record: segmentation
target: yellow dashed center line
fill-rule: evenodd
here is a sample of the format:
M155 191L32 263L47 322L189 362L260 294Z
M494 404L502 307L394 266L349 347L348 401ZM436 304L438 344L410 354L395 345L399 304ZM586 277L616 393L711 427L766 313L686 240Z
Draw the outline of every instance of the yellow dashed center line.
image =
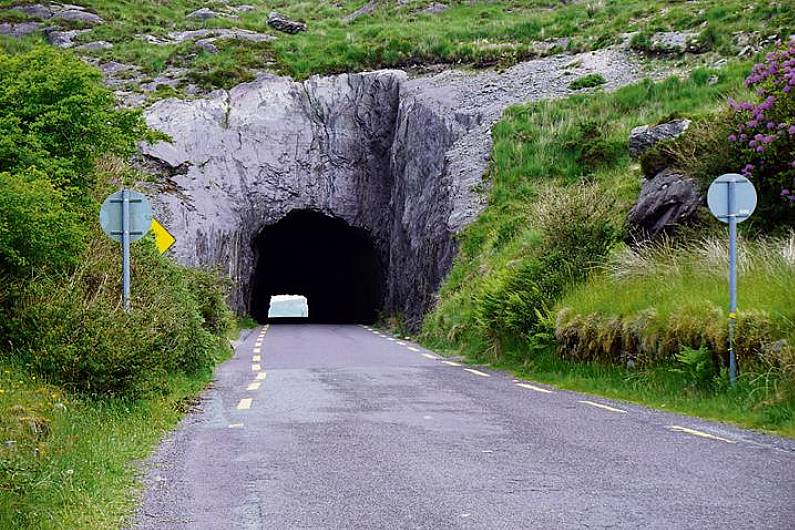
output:
M237 410L249 410L252 404L252 398L244 398L242 399L241 399L237 406Z
M258 373L255 378L257 380L261 380L259 381L266 379L267 375L267 373L263 371L263 372Z
M704 432L676 425L671 425L669 429L676 432L681 432L704 438L720 441L727 443L737 443L736 441L724 438Z
M543 388L528 384L524 383L517 383L516 386L538 392L545 393L553 393L553 391Z
M250 391L254 390L258 390L261 384L261 382L252 382L247 386L246 390Z
M425 353L423 353L422 356L429 359L435 360L440 359L436 356L431 354Z
M475 375L477 375L483 377L490 377L490 375L481 371L474 369L468 368L464 368L464 370Z
M260 364L252 364L252 371L257 372L258 372L262 369L261 368Z
M420 350L416 348L410 346L407 348L411 351L415 352L419 352Z
M261 348L254 348L253 352L256 353L261 353Z
M261 361L261 356L259 355L255 355L252 357L252 361L257 362Z
M626 410L619 409L606 405L586 400L580 400L577 402L584 404L613 412L620 413L627 413Z
M445 360L441 362L443 363L450 366L459 367L463 365L461 364L453 361L449 361Z

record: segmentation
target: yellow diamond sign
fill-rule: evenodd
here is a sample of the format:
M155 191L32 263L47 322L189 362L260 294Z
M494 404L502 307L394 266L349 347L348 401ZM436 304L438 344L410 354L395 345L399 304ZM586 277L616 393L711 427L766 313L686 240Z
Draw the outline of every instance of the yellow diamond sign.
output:
M151 225L151 229L155 237L155 241L158 251L163 254L174 244L176 240L172 234L155 219L153 217Z

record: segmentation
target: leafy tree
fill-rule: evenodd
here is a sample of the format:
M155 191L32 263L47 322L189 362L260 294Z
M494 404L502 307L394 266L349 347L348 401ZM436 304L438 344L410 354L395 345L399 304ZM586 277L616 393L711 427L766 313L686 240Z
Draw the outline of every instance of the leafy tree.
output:
M0 130L4 131L0 139L0 171L15 172L34 167L46 174L52 183L72 197L82 197L94 184L94 163L101 155L112 154L127 157L133 154L138 140L153 137L147 130L140 111L117 109L112 93L101 84L101 74L72 55L42 45L25 53L13 55L0 51Z

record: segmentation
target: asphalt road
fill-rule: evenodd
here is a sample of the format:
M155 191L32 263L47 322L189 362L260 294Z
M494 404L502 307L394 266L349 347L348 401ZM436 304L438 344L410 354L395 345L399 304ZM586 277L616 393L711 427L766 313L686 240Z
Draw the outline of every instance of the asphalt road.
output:
M517 380L507 374L448 363L414 344L386 337L359 326L275 325L253 331L237 346L235 357L219 368L214 388L207 392L200 405L162 445L149 464L143 503L137 516L138 529L441 528L517 529L522 528L795 528L795 445L792 441Z

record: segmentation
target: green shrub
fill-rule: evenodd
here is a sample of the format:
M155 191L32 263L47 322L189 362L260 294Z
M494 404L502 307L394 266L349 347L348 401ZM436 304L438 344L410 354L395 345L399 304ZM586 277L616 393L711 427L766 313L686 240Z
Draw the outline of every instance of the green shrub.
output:
M76 199L85 199L85 193L94 186L94 163L101 155L114 154L127 157L134 153L137 141L145 137L155 137L147 132L140 111L117 109L113 94L102 85L101 74L72 55L49 47L39 46L26 53L11 55L0 50L0 129L4 132L0 138L0 171L14 172L34 167L45 173L55 187L65 189Z
M592 73L583 76L573 81L569 85L570 90L578 90L586 88L591 88L599 86L607 82L603 75L596 73Z
M599 193L598 187L591 184L581 184L541 193L532 220L542 235L530 254L511 263L499 273L487 279L477 299L479 323L487 334L498 341L506 334L515 338L527 338L539 331L538 325L544 319L547 308L554 304L568 286L584 279L589 270L605 256L620 234L612 214L612 202Z
M76 264L77 257L82 248L85 232L78 215L67 210L62 193L54 188L43 174L35 170L29 170L16 174L0 173L0 278L10 279L63 270Z
M28 284L12 321L12 345L18 357L50 380L81 392L94 395L107 394L117 395L134 394L157 388L169 373L177 371L192 373L212 366L218 353L223 351L230 315L223 302L223 283L210 274L188 270L159 256L149 240L133 245L132 312L125 313L121 305L118 254L118 246L96 233L96 238L83 256L81 266L67 278L43 277Z

